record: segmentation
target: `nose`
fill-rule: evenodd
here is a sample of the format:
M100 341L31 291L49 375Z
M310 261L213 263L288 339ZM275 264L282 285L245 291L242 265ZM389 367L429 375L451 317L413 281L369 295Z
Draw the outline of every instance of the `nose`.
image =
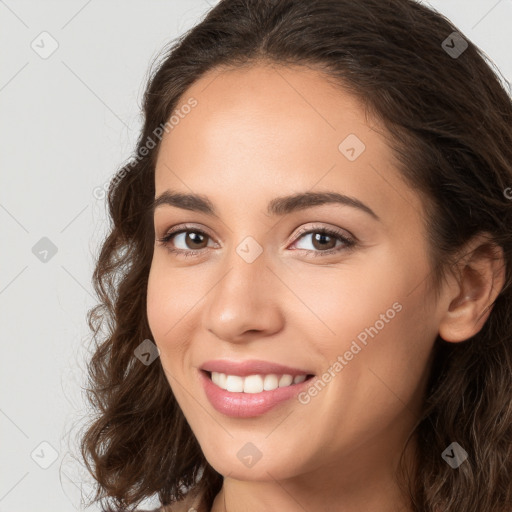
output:
M224 262L223 271L219 273L219 279L211 291L206 297L206 302L203 313L203 324L207 330L218 338L228 342L237 343L247 342L251 339L259 339L279 332L284 324L284 318L281 299L283 295L282 284L273 271L268 266L264 252L252 262L245 261L234 249Z

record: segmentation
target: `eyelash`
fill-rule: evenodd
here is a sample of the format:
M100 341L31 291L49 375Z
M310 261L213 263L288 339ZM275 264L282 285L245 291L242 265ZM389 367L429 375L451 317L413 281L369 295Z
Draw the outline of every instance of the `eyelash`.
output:
M342 242L345 246L321 251L314 251L306 249L295 249L300 251L313 252L315 257L331 255L339 252L353 249L357 242L353 239L348 238L336 230L324 227L313 227L311 228L305 228L298 233L296 238L293 243L297 242L303 236L308 234L317 233L333 237ZM193 250L187 250L172 248L170 244L171 239L177 235L186 232L193 232L211 238L207 233L192 226L185 226L181 229L177 229L168 233L163 237L156 240L169 251L174 254L186 257L198 257L203 249Z

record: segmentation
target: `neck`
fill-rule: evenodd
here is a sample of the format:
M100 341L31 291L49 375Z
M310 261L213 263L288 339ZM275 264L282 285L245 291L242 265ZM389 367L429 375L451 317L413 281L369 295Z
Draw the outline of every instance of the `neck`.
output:
M214 500L211 512L296 512L301 509L310 512L322 512L333 509L333 504L337 504L335 508L347 512L411 512L412 508L408 499L399 488L395 475L398 460L397 456L391 461L365 446L367 457L362 456L360 451L355 450L341 462L320 466L316 470L292 478L278 479L269 474L269 481L248 481L225 477L222 489ZM416 446L412 439L405 455L405 463L408 471L412 472L415 466L413 453Z

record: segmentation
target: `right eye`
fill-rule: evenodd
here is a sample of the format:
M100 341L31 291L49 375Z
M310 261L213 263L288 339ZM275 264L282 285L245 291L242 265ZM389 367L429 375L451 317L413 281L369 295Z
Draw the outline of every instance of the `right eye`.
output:
M208 234L201 230L196 228L186 228L184 229L177 229L167 233L167 234L158 240L159 243L172 253L188 257L191 256L199 256L198 251L201 251L208 246L208 239L212 240ZM185 247L175 247L180 244Z

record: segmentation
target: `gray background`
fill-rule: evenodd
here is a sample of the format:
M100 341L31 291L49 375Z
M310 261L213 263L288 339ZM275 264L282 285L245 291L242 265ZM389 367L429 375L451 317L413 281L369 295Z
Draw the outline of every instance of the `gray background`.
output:
M81 510L80 491L91 492L90 479L75 458L79 455L73 440L87 411L80 386L84 385L89 335L85 312L95 304L91 283L94 260L108 225L104 201L98 191L129 156L137 138L141 122L139 106L150 63L164 45L196 23L215 2L203 0L33 1L0 0L0 120L1 159L0 216L4 251L0 271L0 307L2 335L0 418L0 512ZM512 0L433 0L427 3L444 14L494 61L506 79L512 80ZM158 506L156 501L147 501L147 506ZM59 47L48 56L54 45Z

